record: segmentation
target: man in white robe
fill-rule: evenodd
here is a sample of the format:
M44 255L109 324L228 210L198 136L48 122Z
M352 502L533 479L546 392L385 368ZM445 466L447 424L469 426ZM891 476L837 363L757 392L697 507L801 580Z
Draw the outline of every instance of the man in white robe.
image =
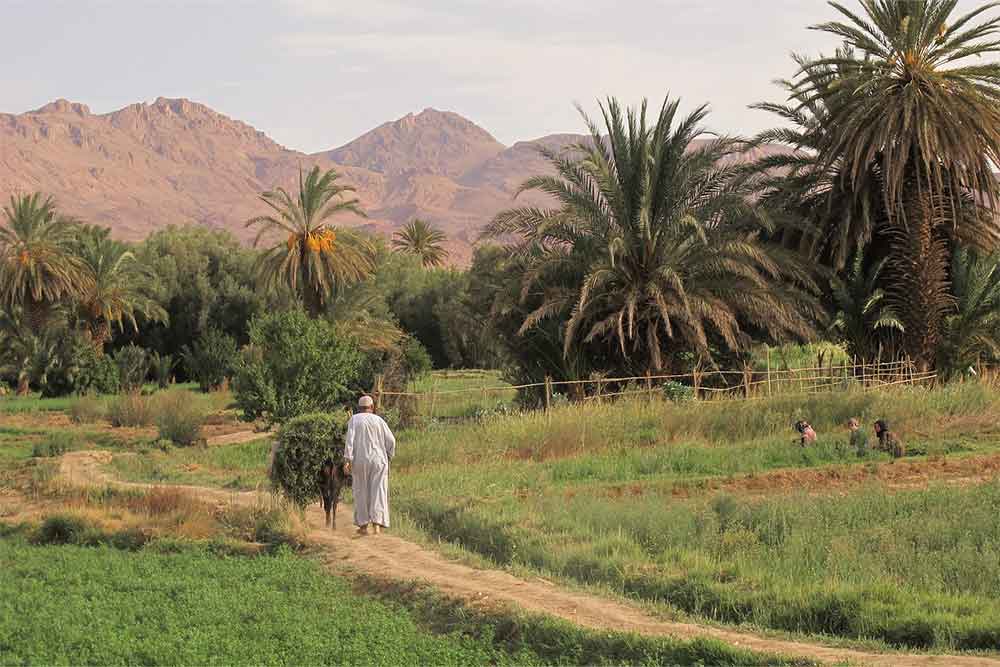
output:
M359 534L368 534L369 525L374 535L389 526L389 511L388 478L389 464L395 452L395 439L385 421L374 413L374 402L370 396L362 396L358 404L360 412L352 416L347 427L344 457L347 463L347 470L353 474L354 522L358 527Z

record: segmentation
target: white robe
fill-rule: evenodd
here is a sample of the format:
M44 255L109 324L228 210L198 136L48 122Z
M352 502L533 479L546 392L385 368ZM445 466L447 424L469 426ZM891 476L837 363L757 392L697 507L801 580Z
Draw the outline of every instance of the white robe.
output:
M344 458L351 463L353 479L354 513L354 522L358 527L373 523L389 527L388 466L395 452L395 439L388 426L382 418L372 413L358 413L350 419L347 428Z

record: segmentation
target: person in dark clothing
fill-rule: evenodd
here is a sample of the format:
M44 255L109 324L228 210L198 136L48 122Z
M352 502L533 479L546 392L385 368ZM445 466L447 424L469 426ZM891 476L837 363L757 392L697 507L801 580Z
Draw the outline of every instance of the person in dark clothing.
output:
M889 453L894 460L905 455L905 446L901 440L895 433L890 430L888 422L882 418L874 422L874 430L878 440L878 449Z

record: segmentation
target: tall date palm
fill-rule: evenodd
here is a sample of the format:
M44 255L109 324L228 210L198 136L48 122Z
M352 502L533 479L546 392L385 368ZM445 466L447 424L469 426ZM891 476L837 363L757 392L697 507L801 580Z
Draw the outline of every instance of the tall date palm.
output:
M316 165L304 178L300 172L298 193L294 196L280 187L262 194L260 198L271 210L271 214L252 218L245 225L259 227L255 246L268 231L282 234L287 237L263 252L258 260L256 268L259 280L269 290L285 285L301 297L308 312L315 317L320 314L340 287L362 280L372 272L374 251L370 243L358 234L332 224L333 216L347 212L364 217L358 199L345 196L354 191L352 187L336 183L340 175L332 169L324 173Z
M89 279L83 274L81 260L72 252L77 227L72 220L58 213L54 200L39 193L12 197L9 204L2 209L6 224L0 226L0 304L9 309L20 308L27 326L37 335L41 335L50 318L51 312L64 298L77 296L81 290L89 285Z
M84 325L84 332L99 351L110 338L114 325L123 330L126 324L137 330L136 316L141 315L153 321L165 321L168 313L147 293L155 276L151 270L140 263L126 245L110 238L110 228L86 227L81 229L77 239L75 253L81 264L81 273L85 278L84 285L76 297L78 319Z
M449 254L441 245L448 239L445 234L421 219L414 219L393 235L392 246L395 251L418 256L425 268L438 267L443 265Z
M863 190L875 164L879 177L878 190L885 209L893 298L906 329L905 343L908 351L923 368L932 365L945 317L953 305L948 286L948 263L952 238L959 237L988 248L996 242L996 226L980 223L991 219L998 192L992 166L1000 163L1000 64L981 59L1000 52L1000 18L981 18L998 4L989 3L965 14L954 16L957 0L860 0L862 11L856 14L837 2L829 3L843 19L817 25L812 28L842 38L849 49L803 64L794 85L797 94L804 100L824 99L827 103L826 131L817 147L822 165L839 163L841 180L854 191ZM830 81L829 68L836 68L841 75Z
M815 303L801 287L815 287L795 259L761 243L755 211L734 165L722 166L741 149L740 143L723 137L692 149L693 141L705 133L701 125L708 112L704 105L685 117L678 114L678 101L667 98L651 125L647 123L646 105L626 112L614 98L602 106L603 126L586 119L591 136L568 155L544 151L557 174L529 179L520 190L539 190L553 197L560 205L554 209L518 208L497 215L486 229L487 236L517 239L510 252L524 259L522 298L541 297L540 304L523 320L522 333L550 318L564 319L563 348L567 357L578 344L604 340L614 345L623 359L658 368L664 367L665 355L679 350L694 351L709 359L713 339L732 351L742 348L748 326L777 338L788 334L804 337L811 333L809 311Z

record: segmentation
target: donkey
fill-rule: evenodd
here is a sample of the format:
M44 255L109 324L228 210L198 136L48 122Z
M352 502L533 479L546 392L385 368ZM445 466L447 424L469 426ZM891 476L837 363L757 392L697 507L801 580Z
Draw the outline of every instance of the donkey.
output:
M318 483L322 498L322 502L326 518L326 526L335 529L336 525L336 513L341 491L344 486L350 487L352 483L352 476L344 471L344 465L342 461L338 463L332 458L327 458L321 467L318 477Z

